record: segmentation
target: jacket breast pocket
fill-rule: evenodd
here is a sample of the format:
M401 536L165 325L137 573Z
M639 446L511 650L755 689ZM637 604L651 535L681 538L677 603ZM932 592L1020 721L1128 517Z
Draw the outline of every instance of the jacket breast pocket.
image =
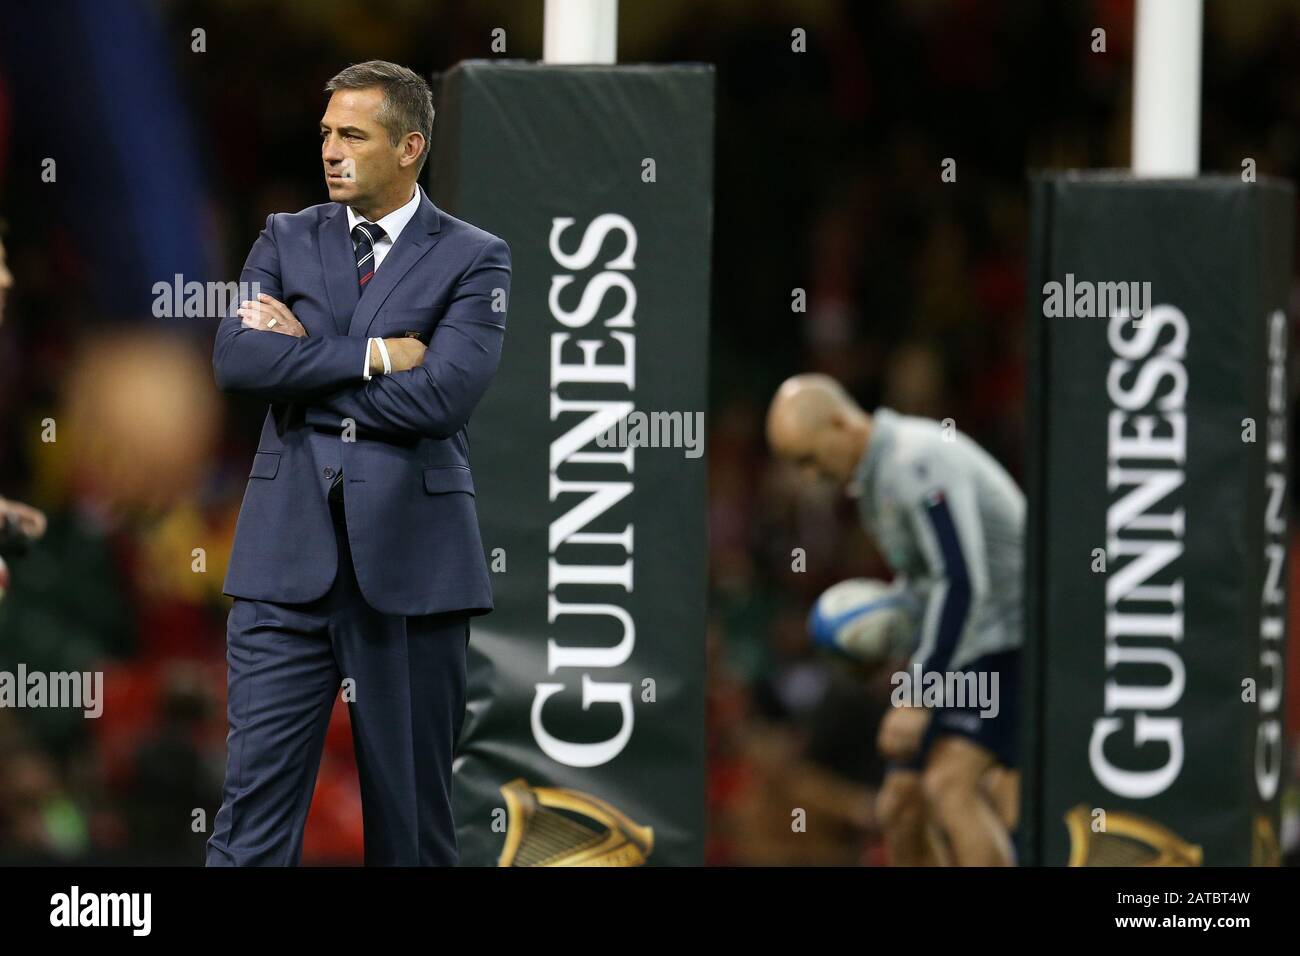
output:
M385 311L377 316L369 334L384 337L401 337L410 332L415 332L426 344L436 323L435 316L439 313L432 307L414 309L398 309Z
M470 468L462 465L429 466L423 469L424 487L427 494L439 494L453 492L461 492L475 495Z
M255 453L249 477L252 478L274 479L278 471L282 454L276 452L259 452Z

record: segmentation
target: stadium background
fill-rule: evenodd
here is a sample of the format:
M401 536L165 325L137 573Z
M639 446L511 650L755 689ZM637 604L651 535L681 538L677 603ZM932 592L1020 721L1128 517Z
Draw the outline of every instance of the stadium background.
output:
M212 322L148 319L152 283L163 277L232 279L268 213L322 202L315 127L324 80L347 62L383 56L428 74L465 58L491 57L492 29L506 30L506 58L540 57L542 3L312 0L173 2L55 0L11 11L0 45L0 202L15 285L0 332L0 493L44 507L52 525L40 548L15 566L15 586L0 606L0 668L107 669L105 717L0 709L0 858L198 863L204 838L167 823L218 803L224 752L224 567L260 414L257 403L228 401L215 391L209 365ZM619 11L620 62L702 61L717 64L716 182L710 382L709 862L723 864L880 863L869 805L880 772L873 741L888 687L866 688L807 647L805 609L821 588L849 576L885 573L844 504L770 462L761 431L767 398L785 375L815 368L839 376L864 404L954 420L1020 477L1024 459L1023 391L1027 169L1127 166L1133 8L1131 0L947 0L714 2L624 0ZM1300 179L1300 1L1206 2L1202 169L1234 172L1250 156L1260 171ZM306 862L360 862L362 829L347 717L337 707L307 831ZM792 834L788 807L815 807L839 827ZM1297 783L1292 780L1285 840L1295 856ZM42 443L42 420L87 440ZM808 53L789 55L792 28L808 30ZM1300 708L1288 695L1289 740L1300 739ZM208 573L190 573L192 547L206 549ZM957 159L957 183L939 181L942 158ZM790 572L794 546L808 550L807 573ZM1090 52L1091 30L1106 29L1107 53ZM792 289L806 289L807 312L791 312ZM46 157L57 158L56 181L40 178ZM193 29L204 29L205 53L192 52Z

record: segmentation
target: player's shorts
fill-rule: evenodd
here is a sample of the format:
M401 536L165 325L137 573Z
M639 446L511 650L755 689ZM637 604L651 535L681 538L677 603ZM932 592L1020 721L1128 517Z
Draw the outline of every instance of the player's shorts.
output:
M966 738L992 752L1000 763L1011 770L1017 767L1018 749L1020 686L1020 649L1012 649L986 655L967 664L960 673L998 673L997 696L998 709L996 715L982 716L980 706L935 708L916 754L907 761L890 764L891 768L918 771L922 770L935 740L943 736L957 736Z

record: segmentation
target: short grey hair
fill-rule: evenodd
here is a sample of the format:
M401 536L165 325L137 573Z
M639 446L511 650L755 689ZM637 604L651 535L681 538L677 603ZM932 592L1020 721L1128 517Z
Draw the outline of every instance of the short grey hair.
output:
M389 135L390 143L395 147L408 132L420 132L426 142L417 167L417 177L422 170L432 144L432 128L435 114L430 86L419 74L405 67L388 61L372 60L348 66L338 73L325 86L325 92L379 88L385 95L377 118Z

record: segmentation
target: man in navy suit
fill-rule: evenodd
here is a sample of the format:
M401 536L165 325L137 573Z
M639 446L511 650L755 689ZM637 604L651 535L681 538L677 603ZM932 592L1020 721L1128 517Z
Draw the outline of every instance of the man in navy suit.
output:
M429 87L418 74L392 63L373 61L348 67L325 86L331 97L320 125L324 173L331 202L271 217L252 248L240 278L261 291L220 323L214 347L214 374L222 391L255 395L270 402L241 508L224 591L235 598L228 622L228 754L223 799L207 849L207 865L297 865L303 834L333 703L341 689L349 710L360 777L367 865L455 865L458 851L451 809L452 761L464 714L469 616L490 612L493 600L476 516L467 424L496 371L503 339L511 266L507 243L436 208L416 183L429 149L434 110Z

